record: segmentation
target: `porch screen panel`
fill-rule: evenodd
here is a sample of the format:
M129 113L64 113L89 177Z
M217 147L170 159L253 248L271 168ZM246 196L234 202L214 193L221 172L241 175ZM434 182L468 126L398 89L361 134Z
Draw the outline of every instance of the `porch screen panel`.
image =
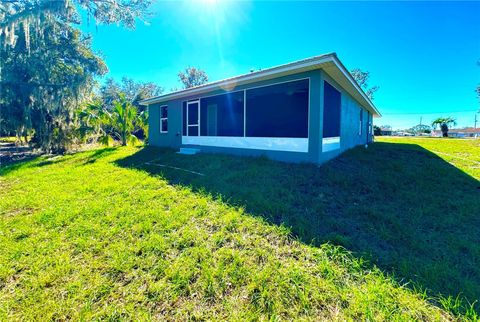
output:
M244 95L243 91L237 92L229 93L203 98L201 100L201 118L200 122L201 126L201 136L216 136L239 137L243 137L244 125Z
M207 130L208 127L206 123L205 124L207 117L207 109L203 108L203 104L202 106L203 101L201 99L200 101L200 135L202 136L206 136L208 135Z
M246 90L246 137L273 137L296 138L308 138L308 120L309 98L309 80L307 79L273 85Z
M324 101L323 124L323 138L336 137L340 137L340 126L341 104L341 96L340 92L327 82L325 80L324 85Z
M198 103L192 103L187 105L188 111L188 121L187 125L192 125L198 124L199 117L198 112Z
M187 111L186 102L183 102L182 110L183 110L182 116L183 126L182 135L185 136L187 135Z

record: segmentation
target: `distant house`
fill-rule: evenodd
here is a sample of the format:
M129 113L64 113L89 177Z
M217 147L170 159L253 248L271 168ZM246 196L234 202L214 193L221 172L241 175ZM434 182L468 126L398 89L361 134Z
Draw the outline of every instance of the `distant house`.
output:
M383 136L391 136L392 134L392 128L386 127L381 127L380 130L380 134Z
M287 64L147 99L140 103L149 106L149 145L174 148L186 153L194 153L198 151L213 153L227 153L243 155L263 155L280 161L321 163L352 147L369 143L372 139L372 117L381 115L334 53L301 60Z
M470 138L479 137L480 139L480 128L466 127L467 128L459 129L451 129L447 132L449 137L458 138ZM434 130L432 134L434 136L442 136L442 132L439 130Z
M393 131L392 134L394 136L415 136L414 134L409 132L403 131Z

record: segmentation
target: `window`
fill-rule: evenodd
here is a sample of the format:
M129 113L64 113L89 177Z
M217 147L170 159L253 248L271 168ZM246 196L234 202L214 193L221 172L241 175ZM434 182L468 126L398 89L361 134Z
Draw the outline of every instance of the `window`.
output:
M295 138L308 138L308 120L309 98L309 79L294 81L252 89L246 91L246 137L272 137Z
M219 136L240 137L244 137L244 91L237 92L229 93L203 98L200 101L200 130L201 136Z
M362 108L360 108L359 121L359 129L358 133L361 137L362 134L363 120L363 112Z
M324 85L324 101L323 124L323 138L339 137L340 133L341 101L341 93L337 90L325 80Z
M165 105L160 107L160 133L167 133L168 131L168 106Z

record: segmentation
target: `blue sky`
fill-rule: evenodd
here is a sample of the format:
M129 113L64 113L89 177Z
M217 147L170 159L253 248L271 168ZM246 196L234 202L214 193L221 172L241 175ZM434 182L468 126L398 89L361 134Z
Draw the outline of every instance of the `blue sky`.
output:
M187 1L159 1L154 4L148 24L139 22L135 31L116 26L82 26L84 30L92 33L94 49L101 52L110 70L108 77L119 79L124 75L137 80L156 82L167 90L180 86L177 79L178 71L190 65L204 69L212 81L246 73L252 69L265 68L329 52L336 52L348 69L357 67L371 72L370 84L381 86L373 101L384 116L374 121L378 125L390 124L395 128L407 128L419 123L421 116L424 124L439 116L454 116L458 122L458 127L473 126L475 111L480 108L474 92L475 86L480 83L480 31L480 2L333 2L265 1L191 0Z

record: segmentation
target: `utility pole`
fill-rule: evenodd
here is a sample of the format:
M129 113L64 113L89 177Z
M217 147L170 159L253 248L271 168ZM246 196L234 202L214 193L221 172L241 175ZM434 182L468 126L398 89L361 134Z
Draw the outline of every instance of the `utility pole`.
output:
M474 137L477 137L476 128L477 130L477 113L475 113L474 126Z

